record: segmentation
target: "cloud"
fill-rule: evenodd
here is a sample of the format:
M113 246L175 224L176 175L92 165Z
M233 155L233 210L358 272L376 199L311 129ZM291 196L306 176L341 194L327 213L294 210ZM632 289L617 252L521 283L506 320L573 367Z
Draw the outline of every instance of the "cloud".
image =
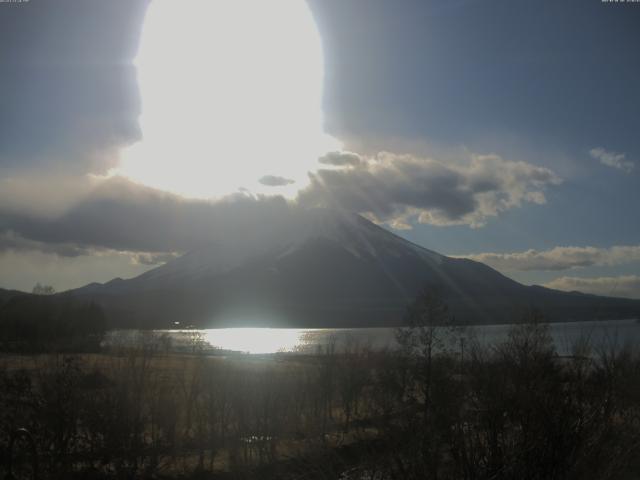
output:
M508 271L518 270L523 271L543 270L548 271L557 271L580 267L599 266L613 266L640 261L640 245L635 246L614 246L609 248L583 247L557 247L544 251L539 251L531 249L523 252L507 253L482 253L463 256L471 259L487 264L499 270Z
M546 287L566 291L578 291L598 295L621 297L640 299L640 276L634 275L624 275L626 276L584 278L580 277L561 277L545 284Z
M139 275L155 266L134 262L130 256L121 252L109 251L103 251L100 255L92 254L69 257L41 251L34 251L0 250L0 288L13 288L25 291L31 291L32 287L37 283L52 285L57 291L61 291L82 286L92 282L106 282L116 277L129 278Z
M310 185L299 193L298 200L301 205L335 205L364 214L375 221L387 223L396 228L409 228L411 220L416 219L421 223L437 225L467 225L478 227L485 225L488 219L508 210L519 207L526 203L545 204L544 190L549 186L561 184L561 179L549 169L522 162L506 160L496 155L472 155L462 163L445 163L428 158L382 152L349 168L333 169L322 169L310 175Z
M284 186L289 185L295 183L294 180L279 176L269 175L265 175L258 180L260 184L267 186L277 187L278 186Z
M0 175L31 169L80 174L89 172L104 173L118 163L118 148L140 139L137 119L140 111L136 74L132 61L136 51L141 24L146 8L147 0L115 0L108 2L33 2L24 8L2 9L4 28L0 28L0 56L2 60L2 87L12 95L4 95L0 115Z
M36 251L66 257L74 257L92 254L93 250L83 246L70 243L60 243L54 244L41 242L25 238L10 230L8 231L0 231L0 252L10 251L17 252L32 252Z
M15 288L28 291L37 283L51 284L59 291L78 287L95 281L104 282L116 277L133 277L177 257L178 252L151 252L120 250L69 243L47 243L25 238L11 231L0 232L0 287Z
M160 265L180 255L176 252L153 252L139 251L117 250L101 247L92 247L68 242L56 243L47 243L22 237L12 231L0 231L0 252L27 253L38 252L49 255L61 257L72 258L84 256L120 256L128 258L133 265Z
M163 264L178 257L180 255L176 252L159 252L161 253L153 252L124 252L125 254L128 253L131 257L131 262L135 265L155 266Z
M334 152L330 152L326 154L318 159L319 163L327 165L340 166L358 166L363 162L361 158L358 154L352 152L342 151L336 151Z
M7 247L9 243L14 250L19 242L37 241L40 248L57 253L59 249L78 250L79 255L84 247L95 250L104 249L133 252L183 252L193 250L217 240L250 234L259 242L261 232L267 234L278 229L291 212L292 206L279 196L263 197L240 193L225 197L217 201L189 200L179 196L137 184L118 176L95 183L92 188L77 194L77 198L62 213L48 214L35 207L26 211L0 206L0 228ZM47 200L38 198L37 203Z
M48 218L59 217L89 196L100 184L104 182L106 178L89 175L50 174L45 172L41 173L35 172L25 172L0 178L0 228L1 230L3 217L14 216L28 216Z
M590 150L589 152L592 158L599 160L601 164L624 171L627 173L631 173L635 167L635 163L629 160L626 160L626 154L607 151L605 149L598 147Z

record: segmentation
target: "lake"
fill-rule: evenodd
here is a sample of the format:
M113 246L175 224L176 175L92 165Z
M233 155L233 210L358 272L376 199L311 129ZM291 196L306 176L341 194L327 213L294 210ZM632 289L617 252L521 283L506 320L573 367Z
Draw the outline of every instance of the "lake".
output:
M313 353L330 345L335 345L336 350L343 351L347 348L357 346L366 346L374 350L393 348L397 346L395 338L397 328L302 329L278 328L219 328L215 329L163 330L144 331L134 330L116 330L108 332L103 342L104 347L132 346L148 342L156 343L177 351L186 351L203 349L221 353L238 352L253 354L295 353ZM622 320L550 323L551 334L559 354L563 355L571 353L571 348L578 340L588 340L593 347L608 345L617 348L640 345L640 322L634 319ZM465 340L475 339L482 345L488 346L497 344L505 340L512 325L503 324L468 327L461 335Z

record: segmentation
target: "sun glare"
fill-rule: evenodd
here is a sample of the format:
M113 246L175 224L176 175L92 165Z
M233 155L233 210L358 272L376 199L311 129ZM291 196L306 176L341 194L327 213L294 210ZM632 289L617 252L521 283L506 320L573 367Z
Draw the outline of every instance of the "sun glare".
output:
M255 328L222 328L220 329L205 330L204 340L211 345L224 350L236 351L254 354L270 354L280 352L294 352L300 345L304 336L304 331L297 329Z
M308 172L324 152L340 148L338 142L323 132L322 110L323 58L320 39L310 10L304 0L280 0L273 2L258 0L154 0L149 4L136 63L142 106L140 124L143 135L142 141L124 150L118 173L145 184L193 197L216 197L245 188L254 193L278 193L290 196L306 183ZM286 178L296 182L280 187L266 187L257 181L267 175Z

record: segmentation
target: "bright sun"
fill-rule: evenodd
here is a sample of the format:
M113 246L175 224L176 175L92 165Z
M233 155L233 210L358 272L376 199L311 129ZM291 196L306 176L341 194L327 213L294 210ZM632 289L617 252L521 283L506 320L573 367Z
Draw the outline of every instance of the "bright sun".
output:
M304 0L152 0L146 16L136 63L142 103L141 126L144 140L123 151L121 166L117 172L142 183L192 197L216 197L245 188L254 193L278 193L290 196L307 182L307 175L322 154L340 147L337 141L324 133L321 105L323 77L323 58L320 40L311 12ZM262 186L257 180L267 175L290 179L296 182L278 188Z

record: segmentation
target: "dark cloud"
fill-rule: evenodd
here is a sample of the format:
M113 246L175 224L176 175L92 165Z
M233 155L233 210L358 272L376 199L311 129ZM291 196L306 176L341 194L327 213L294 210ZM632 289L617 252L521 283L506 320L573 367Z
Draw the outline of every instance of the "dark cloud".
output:
M324 117L327 130L339 138L394 137L417 140L426 138L444 145L464 144L473 149L503 149L508 137L522 135L525 144L536 145L537 153L551 141L574 151L583 151L585 139L599 138L638 156L637 143L629 126L636 124L640 103L636 80L640 73L640 57L632 46L640 44L640 10L635 2L622 3L616 8L604 8L603 2L574 0L555 2L542 10L537 3L452 1L448 2L412 1L404 8L397 8L395 2L363 0L309 0L322 36L325 62ZM609 45L620 45L613 53ZM557 158L548 157L556 164Z
M137 262L143 265L164 261L156 256L193 250L219 240L246 236L260 238L282 229L291 214L312 206L334 206L365 214L373 219L400 228L406 227L415 216L420 222L440 225L461 224L480 226L490 217L526 202L545 203L544 188L560 181L551 171L525 163L508 161L496 156L474 156L462 165L446 165L435 160L381 153L374 158L362 161L358 166L321 170L311 176L311 184L300 192L295 202L288 202L280 196L254 196L244 191L215 201L190 199L138 184L121 177L77 183L77 192L58 199L49 193L29 195L25 188L8 190L8 198L21 198L20 202L0 204L0 249L36 249L65 256L85 255L104 249L127 252L143 252ZM54 203L59 201L63 206L56 210ZM42 204L51 208L42 212Z
M139 139L137 119L140 109L135 71L132 65L147 0L117 0L106 2L99 0L60 0L55 2L35 1L3 6L0 30L0 84L3 94L0 112L0 167L10 171L18 169L41 168L75 172L103 172L117 163L116 148Z
M6 251L23 252L28 252L37 251L45 253L53 254L64 257L75 257L92 254L94 251L90 248L71 243L46 243L25 238L15 232L10 230L0 231L0 252Z
M335 152L330 152L326 154L318 159L319 163L327 165L340 166L356 166L361 164L362 162L360 155L350 152L343 152L337 151Z
M192 250L218 239L244 233L258 235L261 230L276 230L292 208L282 197L255 197L243 193L228 196L218 201L192 200L134 183L122 178L115 177L101 183L63 213L54 217L0 210L0 230L30 240L47 244L66 244L77 245L87 248L104 248L123 251L162 252L182 252Z
M265 175L258 180L260 184L267 186L277 187L278 186L284 186L289 185L295 183L294 180L279 176L269 175Z
M0 231L0 255L10 252L21 254L27 254L35 252L66 258L72 258L93 256L108 257L121 256L128 257L132 265L143 265L147 266L163 264L179 255L177 252L156 252L117 250L101 247L93 247L70 242L54 243L49 243L30 239L23 237L12 231Z
M489 218L509 209L521 206L525 202L542 203L546 201L543 191L547 186L560 183L560 179L550 170L522 162L507 161L496 155L473 155L464 164L445 164L434 160L384 152L355 168L323 170L311 175L311 185L299 193L299 202L304 205L327 205L336 204L347 209L367 214L375 219L400 228L408 228L410 219L416 217L420 222L439 225L468 224L472 226L483 226Z

